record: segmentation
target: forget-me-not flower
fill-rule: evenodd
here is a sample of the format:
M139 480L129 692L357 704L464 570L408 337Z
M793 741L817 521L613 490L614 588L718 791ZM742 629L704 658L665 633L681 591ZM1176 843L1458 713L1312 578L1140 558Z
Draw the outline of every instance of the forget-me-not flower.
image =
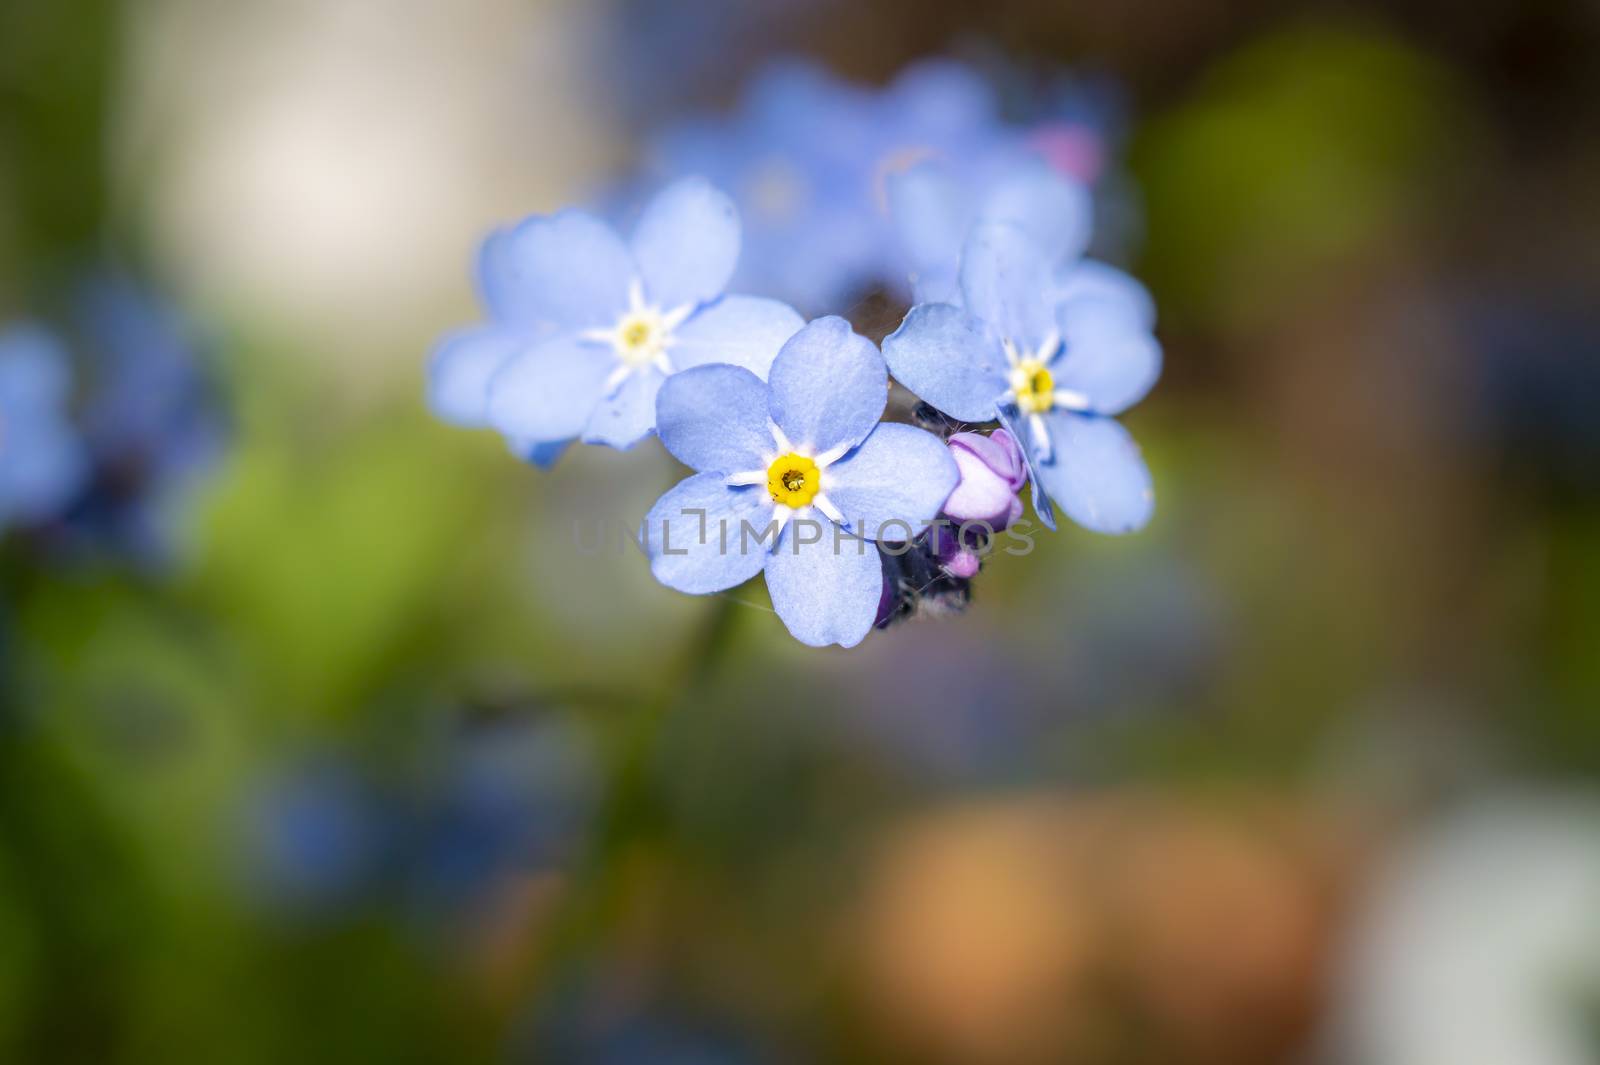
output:
M702 179L689 177L665 188L646 208L629 243L595 215L574 209L535 218L489 239L482 258L483 287L498 328L455 338L434 363L435 394L456 401L456 387L465 395L458 412L472 417L478 395L487 392L483 416L528 456L539 459L573 438L626 449L654 431L656 393L670 373L707 363L731 363L763 376L781 344L803 324L796 311L774 300L723 294L740 252L739 219L731 200Z
M36 325L17 325L0 332L0 531L11 525L38 523L55 517L73 498L84 482L88 466L85 450L65 413L72 379L66 351L54 336Z
M794 637L811 646L856 645L873 626L884 584L876 541L903 542L913 539L937 514L959 479L956 464L938 437L910 425L878 424L887 402L887 370L878 349L837 316L812 321L784 345L773 364L768 384L740 366L705 366L674 376L660 392L658 413L662 442L676 458L698 471L665 494L647 516L644 532L654 575L667 586L691 594L719 593L764 572L774 608Z
M1112 534L1140 528L1150 517L1154 498L1148 470L1130 435L1112 418L1144 397L1159 375L1162 352L1146 324L1121 301L1084 296L1059 301L1049 262L1029 234L1010 224L985 224L974 229L963 254L959 278L963 306L935 302L914 307L898 331L884 341L884 355L895 377L928 403L954 418L975 423L999 419L1026 446L1036 509L1048 526L1054 518L1041 492L1085 528Z

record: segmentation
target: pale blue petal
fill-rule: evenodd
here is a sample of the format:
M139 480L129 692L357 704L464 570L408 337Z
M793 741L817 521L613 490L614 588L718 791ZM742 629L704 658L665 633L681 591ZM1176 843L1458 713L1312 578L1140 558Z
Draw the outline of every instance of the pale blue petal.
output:
M489 381L502 366L528 345L526 339L508 330L492 327L482 327L454 333L442 340L430 358L428 369L428 403L435 415L448 422L467 427L482 427L488 425Z
M971 423L994 419L996 400L1007 392L1007 360L998 339L962 309L948 304L932 304L914 307L898 330L883 341L883 356L895 378L918 397L953 418Z
M489 381L489 421L492 426L508 436L532 442L549 442L573 439L581 433L602 396L603 384L617 363L610 349L583 342L571 334L562 334L539 343L509 361Z
M1118 534L1136 531L1148 521L1153 510L1153 490L1149 473L1137 446L1121 424L1109 418L1058 411L1045 415L1052 448L1050 460L1035 462L1040 482L1053 501L1077 523L1095 532Z
M1077 259L1088 246L1092 230L1092 199L1086 187L1067 178L1040 161L1002 182L987 195L979 213L980 221L1014 225L1027 234L1042 254L1046 264L1058 263L1067 258Z
M854 332L846 320L832 316L810 322L783 346L770 371L770 416L796 447L822 453L841 445L855 446L869 434L878 421L887 403L887 368L875 344Z
M728 487L719 474L703 473L688 477L660 498L647 516L642 533L654 576L666 586L690 594L709 594L737 586L762 570L777 539L771 498L762 486Z
M740 249L740 220L732 199L701 177L684 178L665 188L646 206L633 236L632 247L650 302L666 309L705 302L722 295L737 263Z
M654 366L648 366L631 374L612 391L602 397L585 427L582 438L585 443L603 445L626 451L654 431L657 395L666 376Z
M852 531L873 540L906 541L921 531L939 512L959 481L959 469L945 444L930 433L908 425L889 423L880 424L859 447L822 473L826 497L840 511Z
M1123 305L1145 329L1153 329L1156 322L1156 309L1154 301L1145 286L1124 271L1095 260L1082 260L1071 264L1057 273L1055 300L1064 305L1083 299L1095 298Z
M1031 490L1031 501L1036 514L1047 529L1055 532L1057 524L1054 508L1049 497L1044 490L1039 477L1037 460L1034 450L1031 436L1026 425L1021 424L1015 406L1003 405L997 411L1002 426L1021 444Z
M953 267L960 256L963 242L973 220L973 206L967 191L946 165L931 161L921 163L904 172L890 175L887 181L887 195L891 219L900 249L905 256L914 281L918 283L929 273Z
M875 545L845 533L830 522L814 517L793 519L785 529L777 547L766 561L766 580L773 607L795 638L815 648L835 644L847 647L855 646L868 634L875 620L883 586L882 565Z
M492 233L484 240L476 259L476 279L481 298L494 321L522 329L551 324L541 314L535 303L535 294L518 286L516 276L509 262L509 252L514 246L515 227L505 227Z
M1056 387L1080 393L1089 398L1093 412L1106 415L1118 414L1143 398L1161 375L1162 349L1153 334L1132 314L1125 304L1086 296L1062 306L1058 314L1058 325L1064 341L1062 353L1051 367Z
M942 266L919 272L912 280L912 305L940 303L959 305L962 300L958 276L959 262L959 257Z
M657 398L658 431L664 445L675 458L698 471L728 474L765 468L774 444L768 421L766 384L748 370L736 366L713 364L686 370L670 376Z
M553 215L529 218L514 229L490 238L482 261L484 288L492 306L506 308L516 320L531 319L574 329L611 326L628 307L628 290L637 273L633 258L614 230L599 218L581 210L564 210Z
M966 309L987 323L1000 337L1012 340L1021 350L1032 351L1054 328L1050 298L1053 288L1049 264L1025 230L1009 224L981 224L973 229L963 251L960 278Z
M697 312L676 330L669 357L677 371L709 363L724 363L747 368L764 381L781 346L803 327L804 319L792 308L777 300L738 295L727 295Z

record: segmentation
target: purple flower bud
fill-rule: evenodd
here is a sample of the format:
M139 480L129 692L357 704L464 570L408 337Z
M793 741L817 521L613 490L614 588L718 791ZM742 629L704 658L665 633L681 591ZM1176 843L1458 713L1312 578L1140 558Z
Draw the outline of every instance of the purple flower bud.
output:
M948 524L936 523L930 532L930 546L934 556L948 575L962 579L969 579L976 575L981 565L981 555L974 545L967 543L956 528ZM982 540L982 534L978 533L978 539Z
M1021 447L1005 429L998 429L987 436L979 433L958 433L949 438L948 445L960 471L960 482L943 507L945 514L958 523L983 522L996 531L1003 530L1020 518L1023 506L1016 494L1028 480Z

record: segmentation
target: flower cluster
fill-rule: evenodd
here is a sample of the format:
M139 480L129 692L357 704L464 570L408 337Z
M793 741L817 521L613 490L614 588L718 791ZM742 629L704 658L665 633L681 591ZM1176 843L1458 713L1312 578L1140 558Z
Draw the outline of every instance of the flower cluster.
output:
M13 529L38 533L53 547L75 552L110 553L144 566L167 563L177 547L180 520L194 489L221 451L226 427L197 345L179 316L128 279L107 274L87 282L77 291L67 328L56 330L31 322L0 329L0 532Z
M880 94L841 84L808 67L783 66L760 81L734 120L684 125L663 137L661 156L697 174L672 180L645 205L627 240L601 216L576 209L535 217L487 238L477 268L488 322L442 340L430 363L430 402L445 420L498 430L517 454L546 467L574 440L628 449L652 434L693 473L659 499L639 533L659 582L689 594L719 593L763 573L776 613L804 644L854 646L876 626L920 609L961 604L996 533L1022 527L1021 487L1031 483L1035 513L1052 530L1057 507L1086 529L1115 534L1139 529L1152 513L1151 480L1137 447L1115 418L1150 390L1161 370L1152 303L1141 285L1116 268L1084 258L1091 234L1091 189L1060 165L1060 146L1001 123L992 93L965 68L940 63L913 68ZM777 291L810 309L874 284L908 304L902 325L878 347L839 316L809 320L781 300L726 292L735 282L754 291ZM891 376L922 401L918 426L884 421Z

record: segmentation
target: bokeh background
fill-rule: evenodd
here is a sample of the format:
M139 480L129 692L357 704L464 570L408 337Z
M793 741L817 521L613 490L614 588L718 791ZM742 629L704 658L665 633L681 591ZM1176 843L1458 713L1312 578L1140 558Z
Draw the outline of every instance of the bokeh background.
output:
M626 1063L854 1062L1565 1065L1600 1060L1600 8L1581 0L1362 3L617 0L8 0L0 9L0 320L67 321L86 276L132 277L202 341L216 442L157 559L8 530L0 555L0 1060L27 1062L528 1061ZM421 402L424 358L440 332L475 317L470 257L493 225L595 196L628 172L661 122L733 105L748 78L780 56L804 55L869 85L928 55L966 59L1015 100L1070 88L1105 139L1102 254L1146 279L1159 305L1167 375L1129 419L1157 479L1158 516L1143 534L1109 540L1067 526L1027 558L995 557L964 616L907 622L846 653L791 642L756 587L701 601L665 591L634 553L574 551L573 523L633 522L679 474L654 441L627 455L581 448L548 473L514 462L498 439L435 422ZM871 301L852 308L864 331L893 328Z

